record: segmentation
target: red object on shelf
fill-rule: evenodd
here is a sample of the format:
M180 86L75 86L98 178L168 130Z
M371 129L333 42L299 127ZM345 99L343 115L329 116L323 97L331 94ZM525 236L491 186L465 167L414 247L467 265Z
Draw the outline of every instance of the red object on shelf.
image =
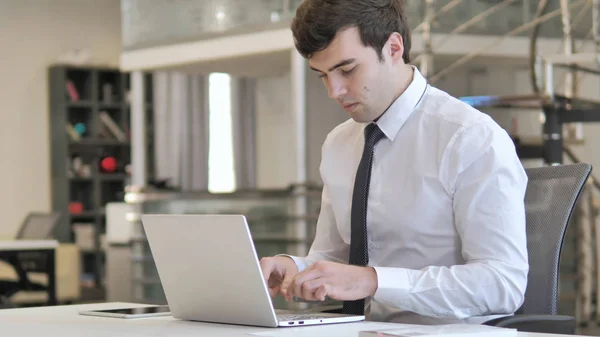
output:
M101 160L101 169L105 172L115 172L117 167L117 160L113 157L106 157Z
M70 214L79 214L83 212L83 203L79 202L70 202L68 208Z

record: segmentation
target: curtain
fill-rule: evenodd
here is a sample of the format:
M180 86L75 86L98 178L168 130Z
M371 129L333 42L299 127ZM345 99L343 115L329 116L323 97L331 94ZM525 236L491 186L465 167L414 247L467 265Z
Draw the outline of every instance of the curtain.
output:
M248 78L237 78L233 77L231 80L231 90L232 102L231 106L233 135L233 145L234 169L237 189L249 189L256 188L256 107L255 103L256 91L256 80Z
M156 180L168 180L168 186L184 191L199 190L206 190L208 186L208 145L209 127L208 90L207 77L173 72L158 72L153 75L154 83L154 144L155 171Z
M153 75L154 96L155 174L157 180L168 179L168 186L186 191L208 189L209 146L209 87L208 75L202 76L171 72L158 72ZM231 77L231 119L232 123L234 171L237 189L251 189L256 187L256 116L255 97L256 79L241 78Z

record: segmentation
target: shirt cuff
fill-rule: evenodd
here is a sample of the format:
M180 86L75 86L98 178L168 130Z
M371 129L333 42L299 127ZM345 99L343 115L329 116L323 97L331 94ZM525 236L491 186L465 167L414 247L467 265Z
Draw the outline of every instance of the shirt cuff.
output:
M378 287L373 297L376 301L384 303L396 302L400 298L408 294L410 289L410 280L409 271L404 268L382 267L373 267L377 273Z
M308 263L303 259L299 257L285 254L279 254L275 256L285 256L291 258L295 263L298 268L298 272L300 272L304 270L307 267Z

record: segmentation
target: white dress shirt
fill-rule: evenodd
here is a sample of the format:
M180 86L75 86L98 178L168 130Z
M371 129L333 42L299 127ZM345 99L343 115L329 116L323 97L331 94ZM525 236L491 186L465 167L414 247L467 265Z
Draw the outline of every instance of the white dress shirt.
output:
M366 316L370 320L422 324L481 323L489 319L514 313L522 303L527 282L528 264L526 240L524 200L527 178L509 135L488 116L429 84L415 67L412 83L376 123L386 136L375 146L367 214L369 265L375 268L378 279L378 288L374 296L367 300ZM350 220L354 178L363 151L365 126L350 119L335 128L327 137L322 148L321 174L324 185L321 208L315 238L307 257L292 257L301 270L320 259L348 264L351 225Z

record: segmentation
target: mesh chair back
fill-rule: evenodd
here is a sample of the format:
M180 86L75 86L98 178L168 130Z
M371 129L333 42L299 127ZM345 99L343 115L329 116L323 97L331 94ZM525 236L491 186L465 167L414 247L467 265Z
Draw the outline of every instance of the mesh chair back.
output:
M530 270L529 268L528 283L524 303L517 313L522 314L548 314L553 315L557 314L559 263L562 243L572 212L591 170L591 165L583 163L579 164L565 165L525 169L529 178L525 197L527 238Z
M52 239L54 235L54 231L61 214L58 212L49 213L35 212L31 212L25 218L17 235L17 239L26 240L43 240Z

